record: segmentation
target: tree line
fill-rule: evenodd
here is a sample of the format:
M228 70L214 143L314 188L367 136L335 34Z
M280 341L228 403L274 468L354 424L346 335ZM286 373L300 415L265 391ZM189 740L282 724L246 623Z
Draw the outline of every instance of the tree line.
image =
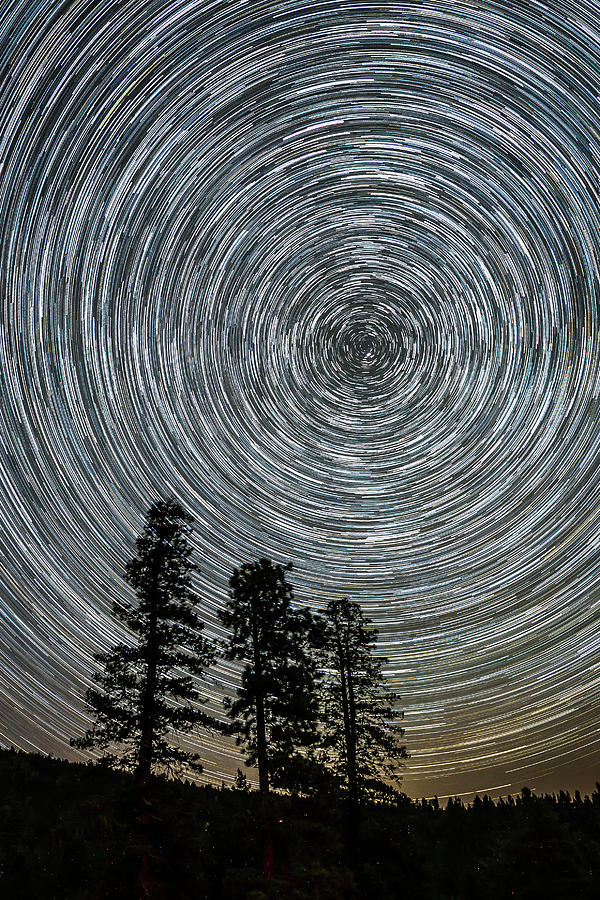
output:
M246 792L196 784L180 779L152 778L153 820L143 843L132 813L136 800L135 781L126 773L91 764L71 763L46 756L0 750L0 783L3 789L0 817L0 896L14 900L98 900L131 900L145 895L132 889L142 854L148 854L154 885L144 894L156 900L353 900L483 900L573 900L596 900L600 893L600 783L589 797L576 794L537 795L525 788L516 796L493 801L489 796L477 797L469 804L453 799L445 808L434 800L412 801L400 792L390 803L362 803L358 825L358 853L350 857L345 850L345 805L325 795L302 797L274 791L266 799L257 791ZM263 869L263 806L271 805L276 877L266 878Z
M99 668L93 677L96 684L85 696L94 723L84 736L70 741L77 749L99 749L101 764L133 771L139 788L147 787L153 772L185 768L202 771L199 754L182 749L178 738L200 729L234 736L248 767L257 766L260 793L266 795L273 788L304 794L336 792L345 795L352 812L364 797L389 796L397 790L402 764L407 757L397 695L385 687L382 667L387 661L376 653L377 631L358 603L343 598L330 601L323 616L296 604L288 575L291 566L280 566L265 558L236 567L231 577L229 597L219 616L229 638L222 643L206 640L191 581L195 566L189 539L194 519L174 500L160 500L150 506L134 558L126 566L124 579L135 591L135 599L114 601L113 614L128 630L132 638L94 656ZM241 665L240 683L234 696L224 700L224 717L207 712L207 701L198 687L219 656ZM247 789L248 781L239 768L236 787Z

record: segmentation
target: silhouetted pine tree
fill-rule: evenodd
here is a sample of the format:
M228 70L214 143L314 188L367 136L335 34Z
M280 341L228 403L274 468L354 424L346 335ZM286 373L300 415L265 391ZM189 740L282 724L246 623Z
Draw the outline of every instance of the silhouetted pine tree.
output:
M154 766L186 765L200 771L199 754L187 752L172 743L173 732L188 733L198 725L210 728L219 727L215 719L199 708L204 701L193 679L202 676L215 657L214 647L201 636L203 625L196 610L197 598L190 589L190 576L195 567L190 559L191 547L188 538L193 520L176 501L168 500L154 503L148 512L143 532L136 542L137 554L126 566L125 579L135 590L137 599L124 605L118 602L113 605L114 615L128 627L135 637L133 644L119 643L107 652L94 655L104 669L93 677L100 689L90 689L86 696L87 704L96 719L94 725L84 736L70 742L80 749L98 747L104 752L100 762L136 771L138 785L147 785Z
M321 673L321 747L325 758L345 782L351 807L355 807L361 794L381 793L382 780L399 783L402 760L408 758L405 747L399 743L405 730L398 724L403 715L396 707L399 695L385 689L382 667L387 660L374 654L378 632L364 614L359 604L345 598L329 602L325 618L321 619L322 635L318 656Z
M231 630L226 657L231 660L244 660L241 686L237 693L237 699L226 701L227 714L233 720L237 743L245 749L247 765L258 765L260 791L265 795L269 790L270 780L284 779L286 768L294 758L298 747L310 745L316 738L317 701L315 691L315 662L308 651L313 620L308 609L293 609L293 590L285 576L286 569L263 558L257 562L244 564L235 570L230 580L231 595L220 617L225 627Z

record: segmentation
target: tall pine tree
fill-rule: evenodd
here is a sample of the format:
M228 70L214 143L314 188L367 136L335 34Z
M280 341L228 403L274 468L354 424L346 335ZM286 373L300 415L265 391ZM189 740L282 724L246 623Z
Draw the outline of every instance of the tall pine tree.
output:
M215 656L214 647L202 637L203 624L196 609L198 599L191 590L191 574L196 567L191 560L191 546L188 540L193 520L176 501L167 500L154 503L148 512L143 532L136 542L137 554L126 566L125 580L136 591L136 599L126 603L114 602L113 613L132 633L132 643L118 643L107 652L95 654L95 659L104 668L93 677L100 689L90 689L86 696L87 704L95 719L94 725L83 737L70 742L80 749L96 747L103 751L101 762L135 771L138 784L146 785L155 766L167 769L175 765L201 770L198 754L185 751L174 743L174 734L188 733L198 726L219 727L218 722L199 707L205 702L194 681L202 677Z
M257 562L244 564L235 570L230 580L230 597L220 617L225 627L231 630L226 656L231 660L240 660L244 662L237 698L226 703L238 744L244 747L247 765L258 765L260 792L269 793L270 782L283 783L299 748L309 746L316 738L317 700L315 690L315 662L308 649L313 620L308 608L295 609L293 605L293 590L285 576L286 569L264 558Z
M374 655L378 632L363 612L359 604L345 599L330 601L321 623L321 647L318 655L321 674L321 746L325 760L345 783L351 808L355 808L361 797L374 790L385 790L385 781L398 784L403 760L407 758L406 747L400 744L404 731L399 722L403 714L397 709L398 695L386 689L382 668L388 660Z

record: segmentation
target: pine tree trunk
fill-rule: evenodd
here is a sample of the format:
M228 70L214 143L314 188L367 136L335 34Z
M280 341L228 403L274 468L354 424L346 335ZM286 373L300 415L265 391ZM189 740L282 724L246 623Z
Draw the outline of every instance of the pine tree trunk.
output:
M155 725L155 707L157 684L158 642L157 632L158 618L158 597L159 575L163 559L162 553L157 552L153 573L152 588L152 600L147 643L148 652L146 681L144 687L140 720L140 741L136 777L138 791L136 817L138 837L142 848L150 843L151 803L148 793L151 777L153 757L153 745ZM141 899L151 897L153 892L153 882L148 853L143 851L136 878L135 897Z
M266 728L265 706L262 679L263 672L260 642L256 620L253 618L252 627L254 671L258 687L256 695L256 724L257 746L257 761L259 773L259 792L266 798L269 793L269 779ZM272 824L269 810L265 809L263 819L263 873L266 878L273 878L275 872L274 853L272 835Z
M141 731L136 778L139 787L146 787L150 781L153 758L153 744L155 724L155 707L157 684L158 643L157 633L158 615L158 586L160 569L162 564L162 554L157 552L157 556L154 567L152 590L152 601L147 644L148 652L146 681L144 687L140 720L140 727Z
M348 792L351 802L357 798L356 771L356 739L354 698L352 692L352 705L350 698L350 687L349 680L351 676L348 664L347 655L344 648L340 631L339 622L335 622L336 642L340 680L342 711L344 726L344 732L346 763L346 773Z
M347 812L345 822L345 840L347 856L351 866L356 866L358 862L359 852L357 835L358 825L358 793L356 759L356 711L353 684L353 677L349 660L348 648L344 643L339 620L335 624L336 646L340 679L341 699L344 728L344 733L346 764L346 776L348 793L347 800Z
M141 717L141 732L137 770L136 775L138 784L145 787L150 781L153 756L153 743L155 723L155 717L154 713L157 678L157 654L156 637L157 621L156 608L154 608L151 615L148 646L148 665Z
M347 676L348 694L349 731L348 756L348 817L347 822L348 834L347 843L348 851L353 867L359 867L361 857L359 835L359 806L357 760L356 706L354 688L353 673L348 666Z
M267 758L267 750L265 720L263 697L257 697L256 706L256 715L257 719L256 723L257 731L257 760L259 772L259 789L262 794L269 794L269 778Z
M259 773L259 792L266 798L269 793L269 779L264 698L261 688L256 697L257 760ZM265 810L263 821L263 873L266 878L273 878L275 872L274 853L272 835L272 824L269 811ZM258 637L254 628L254 658L255 672L259 686L262 674L262 668L258 643Z
M348 717L349 721L348 734L347 756L348 770L348 786L350 803L352 807L356 808L358 804L357 749L356 710L353 677L353 673L348 669L347 675L348 697Z
M257 747L257 761L259 772L259 787L260 793L265 795L269 793L269 781L266 730L266 723L264 697L262 685L262 664L260 643L256 621L252 622L253 642L253 657L255 676L258 687L256 698L256 725Z

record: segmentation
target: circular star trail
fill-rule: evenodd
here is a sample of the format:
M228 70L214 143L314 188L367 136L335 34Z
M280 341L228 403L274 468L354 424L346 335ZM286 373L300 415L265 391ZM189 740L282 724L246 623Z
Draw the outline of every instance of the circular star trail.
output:
M410 759L405 789L421 793L513 789L559 772L562 784L588 761L600 763L600 574L599 310L600 14L592 2L285 2L12 0L0 15L1 93L1 490L2 743L61 754L85 725L82 697L93 669L92 653L116 641L109 603L129 590L120 577L149 503L171 493L194 515L198 593L210 636L219 634L217 618L233 566L263 555L293 563L297 597L319 609L334 595L359 600L379 628L390 683L402 694ZM227 777L239 763L236 750L219 738L201 738L208 778ZM212 690L216 701L236 673L221 666Z

